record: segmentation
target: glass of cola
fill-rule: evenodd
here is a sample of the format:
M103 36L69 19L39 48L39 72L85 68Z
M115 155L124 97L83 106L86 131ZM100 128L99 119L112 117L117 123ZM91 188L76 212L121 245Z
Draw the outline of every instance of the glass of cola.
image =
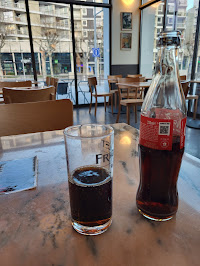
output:
M86 235L97 235L106 231L111 224L112 220L112 190L113 168L114 136L114 131L111 126L95 124L88 124L84 125L81 125L69 127L64 130L68 178L72 225L77 232Z

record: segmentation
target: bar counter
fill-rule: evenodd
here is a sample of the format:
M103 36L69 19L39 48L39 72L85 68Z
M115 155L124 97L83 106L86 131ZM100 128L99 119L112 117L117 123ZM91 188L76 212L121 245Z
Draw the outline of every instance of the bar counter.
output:
M125 124L114 124L115 134L113 193L113 223L106 233L96 236L84 236L76 233L71 224L64 140L62 131L39 133L0 138L0 151L1 161L30 157L37 155L38 161L38 185L36 189L4 195L0 196L0 266L44 266L48 265L61 266L67 265L71 266L100 265L104 266L109 265L163 266L167 265L194 266L200 265L200 160L187 154L184 155L178 182L179 200L179 208L177 214L172 220L165 222L156 222L148 220L138 213L136 206L136 195L139 179L138 146L138 140L139 134L138 130Z

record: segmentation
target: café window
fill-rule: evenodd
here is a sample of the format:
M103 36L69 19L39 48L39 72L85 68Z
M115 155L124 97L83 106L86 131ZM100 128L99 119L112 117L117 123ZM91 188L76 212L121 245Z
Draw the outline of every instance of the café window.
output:
M163 2L158 2L157 5L152 5L142 10L142 19L141 48L141 59L140 64L141 68L140 72L144 75L152 75L155 66L157 49L156 45L157 35L162 28L163 24L164 10L164 6ZM176 24L177 28L181 33L181 46L179 50L179 69L180 75L185 75L190 78L191 73L192 61L194 50L194 46L196 26L199 3L198 1L190 2L186 0L178 1L178 7L177 22ZM167 17L166 24L167 30L172 30L174 22L174 13L175 9L174 0L168 0ZM198 66L196 68L196 79L200 74L197 70ZM148 43L144 41L148 38ZM200 53L200 49L198 55L198 57Z

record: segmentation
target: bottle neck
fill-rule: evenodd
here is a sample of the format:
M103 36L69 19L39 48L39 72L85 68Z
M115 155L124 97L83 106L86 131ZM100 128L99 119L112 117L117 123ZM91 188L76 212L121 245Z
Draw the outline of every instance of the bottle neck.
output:
M157 60L155 68L155 74L159 74L163 76L170 76L177 75L178 67L178 48L174 45L172 46L161 46L159 49Z

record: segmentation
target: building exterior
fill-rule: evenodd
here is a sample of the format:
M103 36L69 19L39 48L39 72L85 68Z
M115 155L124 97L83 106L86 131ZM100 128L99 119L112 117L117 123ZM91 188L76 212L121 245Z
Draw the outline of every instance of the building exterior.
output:
M193 51L195 34L198 9L198 1L196 0L194 2L194 7L187 10L188 0L177 0L178 9L176 25L177 25L177 30L181 31L181 46L179 50L179 70L181 75L189 75L191 71L191 66ZM163 20L164 14L163 16L163 12L164 3L160 3L158 7L156 8L155 17L154 41L153 56L153 61L155 65L157 54L157 50L156 46L157 40L157 36L162 30ZM167 17L166 30L173 30L174 20L174 13L175 11L174 0L169 0L168 3ZM200 68L200 48L199 50L199 64L197 67L197 73Z
M31 22L34 48L36 67L38 75L44 77L49 74L62 76L73 75L73 59L71 35L71 25L70 6L66 4L50 3L39 1L29 1L30 16ZM32 75L32 71L30 47L27 23L25 4L23 0L0 0L0 34L5 38L0 44L1 61L0 68L0 77L24 76ZM77 61L77 69L79 73L86 74L94 72L95 59L92 56L92 48L96 47L103 48L103 12L97 8L91 7L74 6L74 22L75 30ZM103 51L98 60L99 73L101 73L103 61ZM96 20L96 31L94 28L94 16ZM95 36L96 42L94 40Z
M163 11L164 5L164 3L161 3L156 10L155 17L155 22L154 41L154 48L153 52L154 52L153 60L154 64L156 62L157 54L156 44L157 40L157 35L162 31L163 27L164 9ZM181 42L184 42L185 36L186 20L186 16L187 0L180 0L179 3L178 7L177 24L177 30L181 30ZM166 25L166 29L169 30L173 30L174 20L174 13L175 9L174 2L173 0L169 0L168 3L167 18ZM183 47L181 47L179 51L179 66L181 70L181 66L183 57Z

